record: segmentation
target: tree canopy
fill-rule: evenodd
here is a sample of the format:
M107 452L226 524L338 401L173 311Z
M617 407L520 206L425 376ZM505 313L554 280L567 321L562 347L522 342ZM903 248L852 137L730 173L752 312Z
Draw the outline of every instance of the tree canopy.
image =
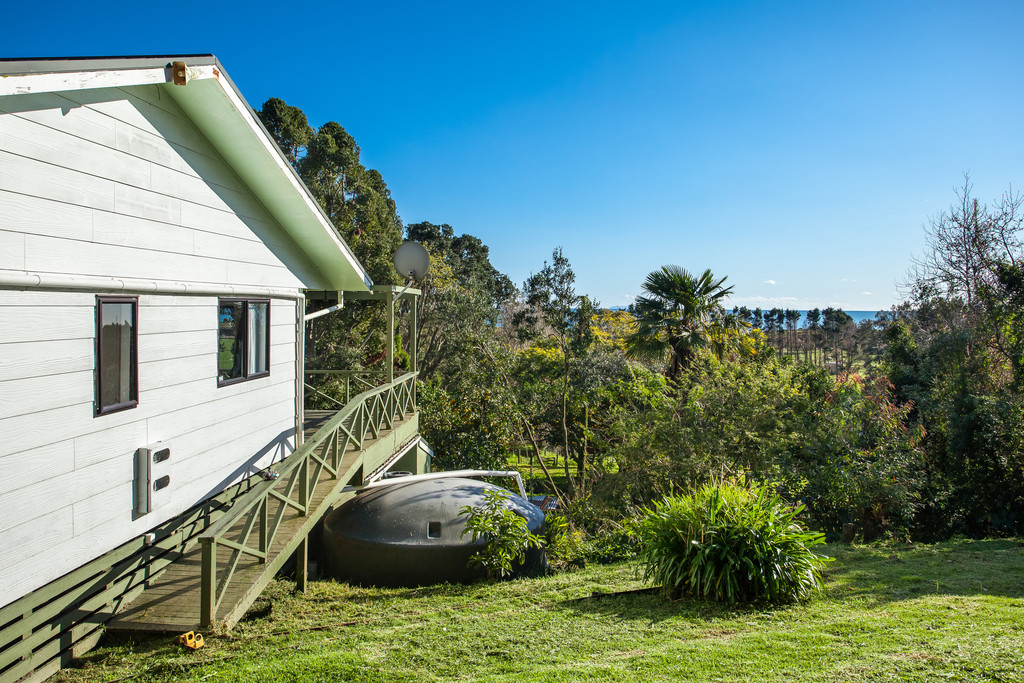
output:
M724 326L732 325L734 320L728 320L721 301L732 292L732 287L724 287L726 277L716 278L709 269L697 276L678 266L668 265L649 274L642 285L645 295L637 297L633 310L636 321L636 331L627 339L626 350L628 356L640 358L660 358L669 355L668 377L674 378L689 365L698 349L708 348Z
M261 120L332 222L377 284L396 284L398 280L391 263L391 257L402 241L403 227L396 205L382 176L377 170L364 168L360 160L360 149L354 138L337 122L329 121L314 130L301 110L275 97L264 103L259 113Z
M905 284L910 300L861 324L837 307L801 311L722 306L734 289L708 269L696 274L669 264L649 273L629 311L606 311L577 287L575 271L560 247L518 288L492 265L487 244L444 223L416 222L405 229L383 175L362 165L357 141L334 120L314 128L300 109L273 98L259 111L262 121L335 226L378 283L398 283L390 260L404 233L426 247L433 261L418 303L421 430L435 448L435 467L507 467L510 453L526 446L544 473L546 490L559 494L576 523L597 530L616 515L622 520L666 493L724 476L744 477L772 487L789 500L803 500L815 525L836 537L853 525L865 540L880 535L933 539L956 533L973 535L1022 533L1024 523L1024 198L1010 190L990 205L976 199L967 176L950 207L928 221L923 255L914 260ZM307 367L380 371L385 319L373 302L356 302L307 328ZM410 340L407 330L398 323L396 338Z

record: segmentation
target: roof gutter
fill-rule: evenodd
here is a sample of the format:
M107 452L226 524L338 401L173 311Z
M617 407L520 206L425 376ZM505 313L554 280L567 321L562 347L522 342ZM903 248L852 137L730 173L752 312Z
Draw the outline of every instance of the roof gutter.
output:
M246 286L231 286L175 281L166 281L104 277L84 275L57 275L46 273L23 273L0 271L0 289L32 290L85 291L97 293L106 292L123 292L174 295L260 297L295 300L304 297L300 289L292 289Z

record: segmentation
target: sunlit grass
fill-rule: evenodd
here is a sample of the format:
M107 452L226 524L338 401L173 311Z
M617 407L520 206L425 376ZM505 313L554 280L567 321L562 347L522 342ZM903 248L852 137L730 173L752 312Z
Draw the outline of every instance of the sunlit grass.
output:
M837 558L826 570L824 590L808 602L781 608L725 607L694 600L669 601L652 591L643 592L633 563L601 566L543 578L502 583L387 590L357 588L330 582L313 582L306 594L295 594L289 581L274 582L249 618L227 635L207 637L207 647L196 653L181 652L168 637L106 643L83 659L80 668L59 673L55 681L155 680L308 681L534 681L668 681L1024 681L1024 548L1014 539L893 547L827 547L826 552Z
M523 478L526 489L529 493L551 493L551 486L538 460L535 456L531 458L532 449L522 449L509 455L507 461L507 467L520 473ZM559 454L552 451L542 450L541 456L556 485L560 491L566 491L565 459ZM600 464L601 471L605 473L613 473L619 470L613 458L604 458ZM570 458L569 470L571 477L577 477L577 463ZM588 461L588 473L595 467L594 463Z

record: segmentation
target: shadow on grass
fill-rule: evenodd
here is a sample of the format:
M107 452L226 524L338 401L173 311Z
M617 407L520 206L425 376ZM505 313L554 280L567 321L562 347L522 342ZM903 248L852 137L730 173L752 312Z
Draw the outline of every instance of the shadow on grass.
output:
M1024 544L1016 539L950 541L940 545L872 546L830 546L822 551L835 559L825 567L822 593L811 598L840 602L855 600L874 606L931 596L949 596L970 597L993 596L1012 599L1024 599ZM597 593L589 597L559 602L556 608L626 620L648 620L653 623L676 617L691 619L719 619L736 617L791 607L793 603L771 606L759 603L729 606L692 598L670 600L656 590L632 591L620 593Z
M334 594L323 597L307 597L306 601L310 603L330 603L342 599L355 604L379 602L382 598L393 599L405 599L428 598L446 596L458 597L471 588L483 584L454 584L446 583L420 587L396 588L387 588L346 584L338 581L335 585L344 592L340 595Z
M706 620L732 618L755 613L761 613L767 608L763 605L725 605L706 600L691 598L669 599L658 588L609 593L597 592L590 596L564 601L556 604L553 608L574 612L581 615L598 616L626 621L642 621L653 624L680 617L689 620Z
M992 539L988 540L956 540L937 545L875 546L861 547L831 546L825 551L837 559L826 568L825 592L833 599L855 598L880 603L914 599L931 595L972 597L991 596L1018 599L1024 598L1024 584L1019 580L1024 574L1024 545L1016 539Z
M107 658L118 657L117 650L129 650L133 656L140 655L164 655L181 649L173 643L176 636L170 634L138 632L111 632L107 631L102 637L96 648L80 656L74 658L70 668L81 668L104 662Z

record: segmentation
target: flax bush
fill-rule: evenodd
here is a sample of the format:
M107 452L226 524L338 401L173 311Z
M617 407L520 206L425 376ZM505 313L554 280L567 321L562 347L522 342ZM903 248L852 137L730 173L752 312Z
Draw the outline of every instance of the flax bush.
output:
M824 541L823 534L805 531L797 519L804 506L790 507L776 494L765 487L750 487L730 482L717 482L701 486L689 494L669 497L644 512L640 527L641 549L639 554L645 580L660 585L672 596L685 594L729 603L744 602L782 603L806 598L820 586L821 566L830 559L810 549Z

